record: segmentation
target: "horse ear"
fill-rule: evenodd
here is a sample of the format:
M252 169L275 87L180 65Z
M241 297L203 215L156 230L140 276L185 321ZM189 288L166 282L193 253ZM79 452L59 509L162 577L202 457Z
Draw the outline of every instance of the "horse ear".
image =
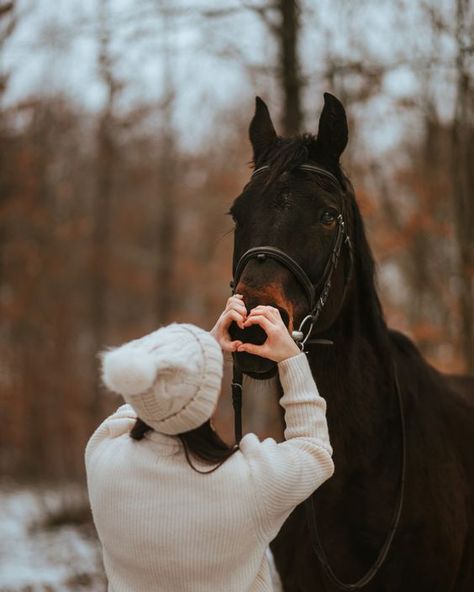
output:
M257 95L255 113L249 127L249 136L253 149L253 159L255 164L264 151L278 138L274 128L268 108L264 101L259 97Z
M336 97L329 93L324 93L324 106L319 120L319 124L317 140L318 147L322 153L338 162L347 144L348 138L348 128L345 110L342 104Z

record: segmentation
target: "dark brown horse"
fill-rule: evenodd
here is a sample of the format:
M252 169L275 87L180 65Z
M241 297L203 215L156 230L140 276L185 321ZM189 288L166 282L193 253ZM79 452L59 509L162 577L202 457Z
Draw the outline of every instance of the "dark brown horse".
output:
M363 589L369 591L474 592L474 379L445 376L428 364L408 337L387 328L374 283L374 264L351 183L338 165L349 134L344 108L336 98L326 93L317 136L309 135L288 139L277 137L266 105L257 98L256 112L249 128L255 167L261 171L254 175L230 209L235 225L234 269L245 250L264 245L277 248L298 263L316 287L324 274L338 233L338 216L343 212L346 229L352 244L353 266L350 261L348 242L343 244L325 304L310 337L333 341L333 345L307 343L308 356L320 393L326 398L329 429L334 452L335 475L312 496L321 542L334 573L345 582L355 582L371 568L393 525L401 487L402 443L401 420L396 384L397 373L406 431L405 491L401 515L390 549L375 576ZM295 330L308 311L308 296L293 270L273 256L248 259L236 287L250 309L261 303L278 307L290 331ZM312 549L312 534L303 504L294 511L271 546L286 592L336 591L338 587L330 580ZM242 371L260 379L276 373L275 365L255 356L238 354L235 361ZM260 344L266 337L260 329L248 330L244 336L236 326L230 328L234 336ZM300 165L310 164L331 174L322 174Z

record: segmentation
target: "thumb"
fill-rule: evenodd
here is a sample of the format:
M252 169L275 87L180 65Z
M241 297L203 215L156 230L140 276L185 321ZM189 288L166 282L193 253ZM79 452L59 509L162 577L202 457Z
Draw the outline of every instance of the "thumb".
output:
M242 343L238 348L237 352L245 352L251 354L263 356L265 357L267 352L267 348L263 345L257 345L249 343Z
M238 349L242 344L242 342L237 340L237 341L226 340L221 342L221 347L224 351L229 352L234 352L238 350Z

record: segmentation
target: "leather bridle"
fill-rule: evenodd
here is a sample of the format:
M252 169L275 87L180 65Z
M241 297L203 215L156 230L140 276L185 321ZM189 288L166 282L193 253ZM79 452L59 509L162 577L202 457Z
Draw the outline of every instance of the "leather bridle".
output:
M342 201L341 211L336 218L337 228L336 236L332 250L320 279L317 284L313 284L304 269L289 255L280 249L272 246L264 246L254 247L244 252L236 264L231 285L233 293L248 262L252 259L262 262L269 258L276 260L289 270L297 280L304 291L309 304L309 312L301 321L297 330L292 332L292 337L299 346L303 350L327 301L332 283L333 275L337 268L343 244L347 246L349 257L349 270L345 278L345 284L343 296L341 300L341 307L344 302L353 269L353 256L352 243L346 228L344 217L344 201ZM319 174L328 178L339 186L342 186L338 179L330 172L315 165L304 164L297 167L298 169ZM266 165L254 170L252 178L270 167ZM316 340L312 343L332 343L325 340Z
M236 265L231 283L232 293L234 294L241 276L248 262L253 259L262 262L269 258L277 261L287 268L297 280L304 291L309 304L309 313L302 319L297 330L292 332L292 337L302 350L310 344L334 344L328 339L309 339L327 301L332 283L332 279L338 265L343 245L347 246L349 258L349 270L345 277L344 290L338 310L343 306L354 267L354 259L351 239L347 231L344 216L344 200L342 200L341 211L336 219L338 227L332 250L318 284L313 284L304 269L290 256L278 248L266 245L249 249L241 256ZM314 506L311 495L305 502L305 507L313 549L329 580L338 588L347 592L361 589L373 579L387 556L400 521L404 498L406 463L406 432L403 405L396 364L393 368L395 386L399 407L402 449L401 450L401 470L399 496L393 518L392 525L378 554L370 569L358 580L352 584L344 583L336 576L329 563L320 539ZM239 443L242 437L242 388L243 374L234 361L232 387L232 398L234 410L234 425L236 442ZM340 186L340 181L330 172L316 165L305 164L295 167L301 170L316 173L325 177ZM265 165L255 170L252 178L271 167Z

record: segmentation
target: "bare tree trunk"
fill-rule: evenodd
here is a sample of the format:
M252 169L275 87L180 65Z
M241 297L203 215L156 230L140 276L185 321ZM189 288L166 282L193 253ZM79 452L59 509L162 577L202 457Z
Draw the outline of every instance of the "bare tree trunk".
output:
M6 160L8 152L6 144L7 140L4 117L3 100L7 87L9 74L3 70L0 62L0 210L3 207L8 197L8 188ZM13 32L16 26L15 5L15 1L9 1L0 5L0 54L3 49L6 42ZM4 264L3 255L6 238L6 229L4 220L0 220L0 291L4 282Z
M93 351L97 352L104 347L106 334L107 294L107 277L109 261L109 246L111 202L115 161L116 154L113 132L114 105L119 86L113 74L113 62L110 52L110 33L108 19L108 0L101 0L100 8L99 69L100 75L107 91L107 99L99 123L97 133L97 190L94 201L94 211L92 244L91 307L91 319L93 335ZM94 422L100 414L101 405L100 387L97 377L93 382L94 386L91 404L91 418ZM94 377L98 376L94 367Z
M0 314L2 338L0 342L4 362L7 375L9 371L13 374L13 361L19 353L12 337L12 323L4 309L4 290L8 282L6 275L6 259L5 255L10 224L6 207L9 199L11 199L11 183L8 164L9 150L9 135L7 130L6 117L4 106L4 97L7 89L9 74L0 61ZM0 3L0 55L16 26L15 1ZM9 432L10 425L5 427L0 434L0 450L7 451L11 436ZM10 411L6 404L7 398L0 392L0 416L9 417ZM4 471L4 467L11 459L11 455L2 454L0 473Z
M298 0L277 0L273 3L245 4L246 8L258 15L276 41L278 48L278 61L276 69L283 103L283 108L281 119L282 134L286 136L296 135L302 131L303 121L301 99L303 80L301 74L301 67L298 50L301 27L300 18L300 6ZM277 15L278 22L272 17Z
M468 60L473 37L467 33L473 29L469 22L469 0L456 0L456 32L457 54L456 60L457 82L457 92L453 131L452 178L453 185L455 230L457 243L460 284L459 302L460 306L462 339L462 349L466 370L474 373L474 253L474 196L473 161L474 119L474 96L473 81L469 68Z
M166 8L166 3L159 1L158 8L161 18L163 30L162 41L163 45L162 80L163 93L162 120L158 169L157 250L156 285L156 303L155 312L158 323L163 324L171 320L176 296L174 292L174 265L177 216L177 167L176 162L177 154L173 124L173 114L175 98L175 91L173 78L172 55L169 35L170 29L170 17Z
M173 289L174 285L174 262L176 227L176 172L174 142L165 132L162 138L162 145L160 161L158 165L158 193L157 240L156 294L156 317L159 323L163 324L170 321L173 313L176 296Z
M298 46L300 31L300 8L297 0L279 0L277 4L281 19L281 24L277 31L279 50L279 65L278 69L284 105L282 117L283 135L293 135L301 133L302 121L301 93L303 84L301 76L301 68L298 53Z

